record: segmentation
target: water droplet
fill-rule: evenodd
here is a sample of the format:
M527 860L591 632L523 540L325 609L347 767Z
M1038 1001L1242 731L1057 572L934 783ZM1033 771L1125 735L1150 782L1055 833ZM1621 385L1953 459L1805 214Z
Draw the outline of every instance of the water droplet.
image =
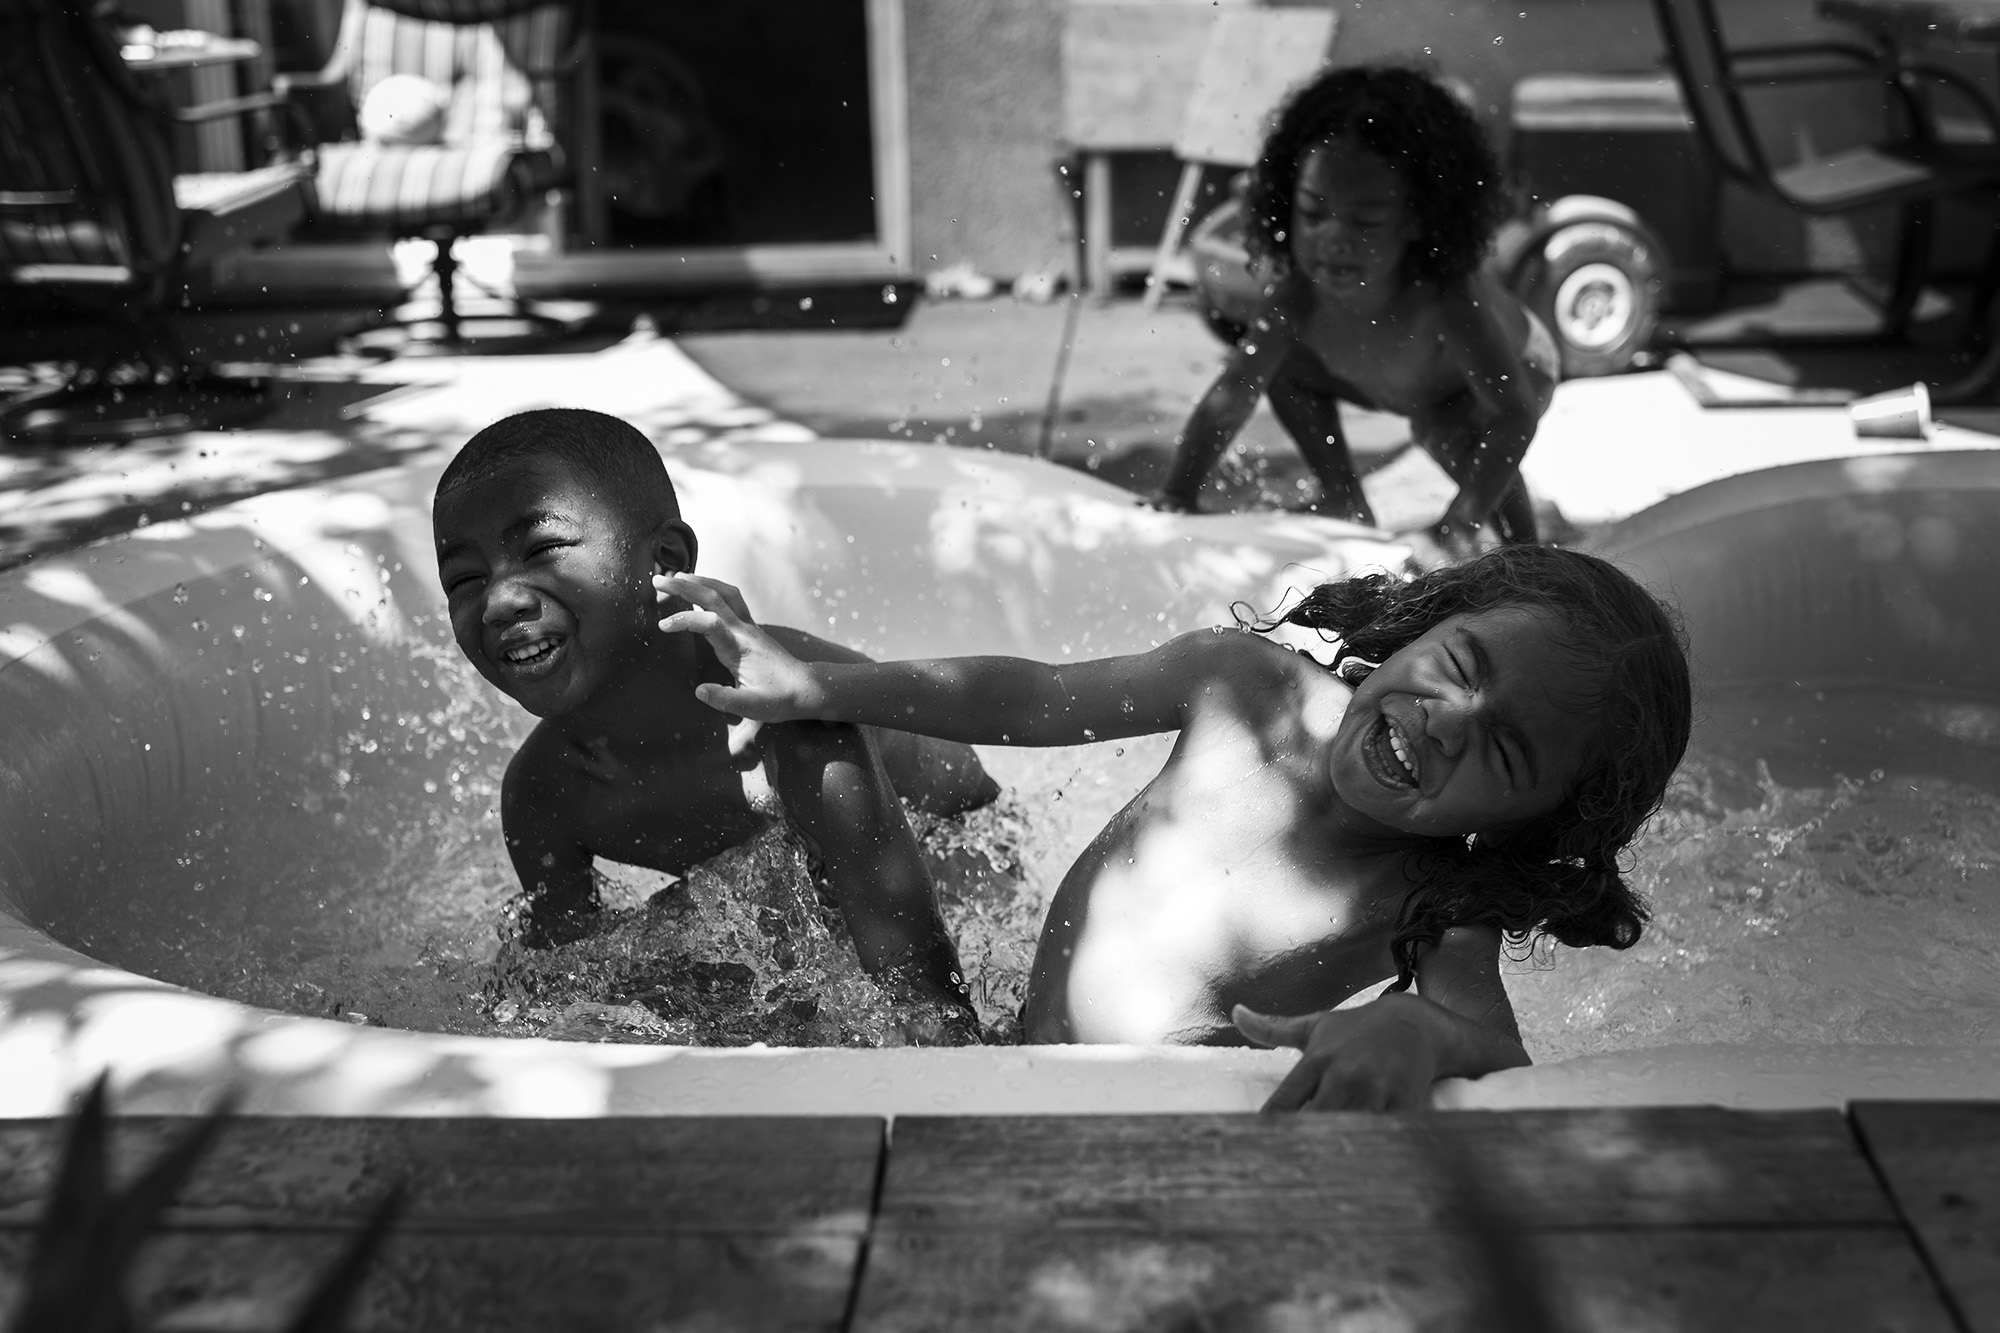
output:
M188 592L184 584L177 584L174 590L172 600L177 604L185 604L189 598Z
M802 311L810 311L813 307L813 298L809 296L798 299L798 308Z

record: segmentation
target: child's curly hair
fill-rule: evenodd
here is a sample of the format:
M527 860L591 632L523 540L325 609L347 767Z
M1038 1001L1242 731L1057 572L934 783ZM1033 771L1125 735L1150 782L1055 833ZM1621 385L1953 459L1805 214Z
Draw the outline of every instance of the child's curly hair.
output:
M1396 65L1366 65L1328 70L1295 92L1277 114L1244 197L1249 251L1281 273L1291 269L1287 239L1301 158L1307 149L1325 138L1352 135L1395 168L1406 189L1407 207L1420 232L1404 256L1406 276L1453 288L1475 273L1508 209L1502 170L1487 135L1472 111L1428 73L1416 68Z
M1577 708L1596 725L1578 775L1556 808L1500 835L1442 841L1412 863L1417 887L1407 898L1390 948L1399 968L1394 990L1410 986L1419 953L1453 925L1490 924L1523 945L1538 931L1568 946L1606 945L1623 950L1636 943L1650 911L1624 879L1617 859L1657 809L1688 743L1692 717L1690 672L1681 630L1669 610L1616 565L1579 552L1527 545L1500 547L1475 560L1409 579L1381 573L1321 584L1275 623L1289 622L1338 636L1336 668L1353 680L1452 615L1509 606L1547 610L1560 621L1559 645L1584 667L1593 684Z

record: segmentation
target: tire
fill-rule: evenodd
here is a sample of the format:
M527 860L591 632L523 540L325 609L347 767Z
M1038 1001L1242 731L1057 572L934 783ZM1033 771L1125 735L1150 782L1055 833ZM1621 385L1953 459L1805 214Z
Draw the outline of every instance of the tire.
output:
M1553 229L1515 268L1514 292L1546 323L1560 350L1565 378L1608 375L1625 370L1649 344L1657 327L1661 290L1661 258L1656 246L1642 233L1610 219L1574 220Z

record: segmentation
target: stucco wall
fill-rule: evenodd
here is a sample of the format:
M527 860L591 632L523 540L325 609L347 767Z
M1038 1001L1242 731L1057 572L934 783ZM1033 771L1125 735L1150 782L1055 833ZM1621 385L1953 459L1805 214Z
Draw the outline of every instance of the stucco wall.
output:
M905 0L915 270L922 272L965 259L984 272L1010 277L1049 265L1071 266L1073 219L1056 166L1061 149L1060 43L1068 0Z

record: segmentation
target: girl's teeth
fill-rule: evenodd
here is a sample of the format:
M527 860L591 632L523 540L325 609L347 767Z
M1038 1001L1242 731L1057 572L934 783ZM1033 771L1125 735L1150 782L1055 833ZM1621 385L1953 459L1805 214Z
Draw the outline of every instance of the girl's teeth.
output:
M1389 732L1390 747L1396 758L1412 781L1415 779L1415 771L1410 759L1408 749L1401 737L1392 727Z

